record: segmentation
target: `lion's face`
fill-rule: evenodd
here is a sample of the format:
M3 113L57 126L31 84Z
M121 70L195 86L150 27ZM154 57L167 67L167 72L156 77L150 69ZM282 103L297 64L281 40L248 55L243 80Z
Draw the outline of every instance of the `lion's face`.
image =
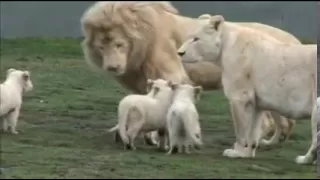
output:
M223 21L222 16L216 15L218 16L212 16L209 20L202 24L201 24L199 28L189 35L189 37L182 45L178 50L178 54L181 56L182 62L189 63L193 63L201 61L208 61L215 62L219 60L220 53L222 48L221 25Z
M95 40L94 44L98 50L103 60L103 62L102 69L114 73L119 76L125 73L126 69L130 45L128 41L122 33L116 29L115 30L111 30L106 34L107 33L102 33L98 34L96 39Z

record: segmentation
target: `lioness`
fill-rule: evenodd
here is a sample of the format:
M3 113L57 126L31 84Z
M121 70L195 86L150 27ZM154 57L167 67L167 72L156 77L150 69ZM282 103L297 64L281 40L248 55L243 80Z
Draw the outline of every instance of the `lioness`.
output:
M218 65L223 69L222 74L222 81L224 92L230 103L235 128L236 140L234 148L225 150L223 154L229 157L255 157L255 151L259 144L259 140L261 135L261 127L262 119L259 118L264 110L275 111L288 118L303 119L311 117L312 139L311 145L307 153L303 156L298 156L295 163L302 164L312 163L316 158L316 145L317 141L316 132L316 77L317 45L296 45L283 43L266 34L264 34L250 28L245 28L225 21L223 16L219 15L211 16L209 21L205 23L192 33L178 51L181 57L184 62L210 61Z

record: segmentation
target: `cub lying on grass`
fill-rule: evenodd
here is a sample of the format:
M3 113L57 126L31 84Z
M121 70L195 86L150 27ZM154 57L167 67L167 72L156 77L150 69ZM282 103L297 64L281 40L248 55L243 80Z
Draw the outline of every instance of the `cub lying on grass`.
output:
M31 80L30 77L30 73L29 71L25 71L17 70L12 68L7 70L6 79L1 85L0 83L0 117L3 118L3 130L4 132L8 132L10 126L10 132L13 134L18 134L17 130L16 132L16 127L22 103L22 99L23 93L30 91L33 89L33 85Z
M172 99L173 92L171 88L168 84L170 83L162 79L152 80L148 79L147 85L152 88L147 95L140 95L136 94L127 96L120 101L118 108L118 120L119 130L120 136L125 147L125 149L130 149L135 150L134 141L136 137L139 133L146 133L157 130L159 133L160 149L165 149L166 132L165 119L168 108L171 103Z
M178 152L182 153L184 148L184 152L188 154L190 153L189 146L193 146L198 149L202 146L201 129L199 121L199 116L195 104L196 101L199 100L202 90L201 86L194 87L190 85L186 84L168 84L173 90L174 93L173 102L168 111L167 118L167 125L169 140L169 150L167 154L172 154L175 149L178 148Z

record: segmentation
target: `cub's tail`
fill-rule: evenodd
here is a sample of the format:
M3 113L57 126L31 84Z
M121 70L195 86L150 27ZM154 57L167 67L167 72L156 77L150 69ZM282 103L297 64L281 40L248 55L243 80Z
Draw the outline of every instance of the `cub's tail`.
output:
M112 128L108 130L109 133L119 130L119 124L116 125Z

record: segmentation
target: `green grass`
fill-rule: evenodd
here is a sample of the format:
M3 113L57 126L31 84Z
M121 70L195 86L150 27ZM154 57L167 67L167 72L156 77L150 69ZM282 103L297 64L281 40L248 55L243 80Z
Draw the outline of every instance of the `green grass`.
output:
M112 135L105 131L116 123L116 110L118 102L129 92L109 76L93 72L84 62L79 40L71 39L44 39L29 38L25 39L8 40L1 39L1 71L0 80L4 79L5 71L9 68L26 69L30 70L35 89L25 96L18 127L19 135L1 134L1 178L266 178L316 178L316 167L298 165L294 163L295 156L304 154L309 146L311 138L309 120L298 122L289 141L269 148L260 148L255 159L229 159L222 156L223 150L231 147L235 139L228 104L222 92L205 92L197 106L200 114L205 145L201 151L188 155L178 155L168 156L152 147L146 147L140 138L137 143L137 148L135 152L123 150L122 146L114 143Z

